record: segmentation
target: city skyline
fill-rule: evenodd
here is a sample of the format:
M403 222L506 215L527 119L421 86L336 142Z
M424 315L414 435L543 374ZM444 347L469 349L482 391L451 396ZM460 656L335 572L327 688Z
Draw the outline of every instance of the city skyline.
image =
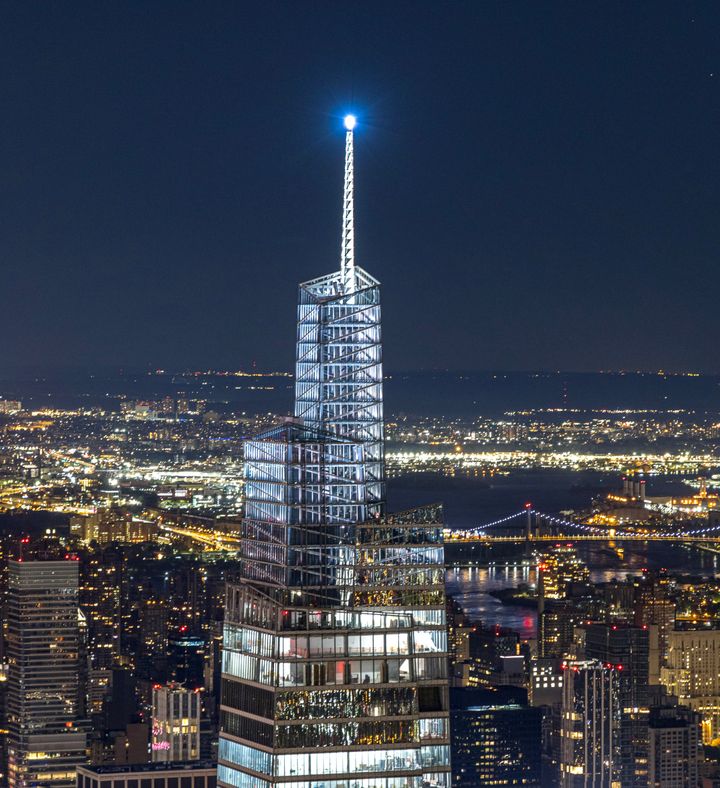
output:
M347 110L358 114L358 141L366 161L357 221L366 231L356 254L384 283L389 312L387 369L657 369L719 371L700 338L713 330L711 295L719 281L713 253L717 245L716 60L713 42L720 23L718 9L702 3L689 9L663 2L653 14L622 4L581 8L560 4L543 8L457 4L451 11L426 3L387 7L347 4L321 7L322 26L300 8L285 5L244 13L230 6L172 8L173 25L164 24L166 6L125 5L121 11L81 3L72 10L11 5L2 34L8 77L3 86L5 190L0 255L5 262L0 326L6 341L2 364L104 364L183 368L290 368L291 286L274 291L279 320L268 326L260 293L268 277L281 283L306 279L327 263L337 240L337 165L322 155ZM428 330L421 344L413 325L420 306Z
M720 270L717 264L720 154L716 150L720 8L709 6L601 4L406 0L308 4L169 3L106 5L80 0L73 7L9 4L0 36L4 192L0 192L0 258L7 261L0 300L0 626L0 784L15 788L510 788L711 788L720 782L720 368L709 350Z

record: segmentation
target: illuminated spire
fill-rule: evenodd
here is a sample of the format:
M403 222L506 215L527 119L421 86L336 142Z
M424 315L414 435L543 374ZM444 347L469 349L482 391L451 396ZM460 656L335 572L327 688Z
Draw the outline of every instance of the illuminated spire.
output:
M355 281L354 270L355 261L354 248L354 168L353 145L353 130L356 124L356 118L352 115L348 115L343 119L346 130L345 164L341 251L341 270L343 286L346 293L353 290Z

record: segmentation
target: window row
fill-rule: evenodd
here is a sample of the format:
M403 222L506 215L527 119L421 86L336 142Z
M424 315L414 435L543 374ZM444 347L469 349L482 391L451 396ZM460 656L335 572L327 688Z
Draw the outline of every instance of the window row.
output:
M277 717L284 720L305 719L357 718L402 715L412 715L415 711L415 689L410 687L402 687L386 688L345 689L283 692L276 693Z
M221 683L221 704L229 707L251 711L256 715L272 719L274 715L274 696L272 691L224 678Z
M248 769L272 776L273 760L272 754L266 752L225 738L220 738L219 742L218 757L219 761L228 761L232 763L241 765Z
M237 737L268 747L272 747L273 743L273 725L248 718L230 711L221 710L220 717L221 730Z
M367 720L358 722L289 724L277 726L275 746L282 748L357 746L408 744L417 742L417 733L414 721L408 720L378 721Z
M304 658L366 655L371 656L405 656L411 653L410 642L414 653L435 652L441 653L447 651L447 634L445 629L416 630L411 633L405 632L378 633L362 635L332 635L288 636L277 637L270 633L264 633L227 623L224 628L224 647L226 651L235 651L262 657ZM278 651L274 655L275 644Z
M345 752L324 752L281 755L276 756L276 776L297 776L301 777L326 774L355 774L363 772L408 771L420 769L419 752L418 747L408 749L376 750Z
M415 658L409 659L348 660L333 662L303 663L278 663L278 686L282 687L366 684L381 684L428 680L445 678L447 674L447 659L442 657Z

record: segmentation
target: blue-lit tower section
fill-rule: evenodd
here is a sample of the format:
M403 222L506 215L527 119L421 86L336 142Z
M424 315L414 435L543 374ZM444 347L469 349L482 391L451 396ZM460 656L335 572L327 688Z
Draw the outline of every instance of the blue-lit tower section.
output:
M392 515L385 512L379 283L354 265L354 235L352 202L353 124L347 122L341 271L300 285L295 419L245 443L245 516L242 527L241 580L228 585L224 630L218 784L238 788L418 788L450 785L446 628L441 506L428 506Z
M369 514L381 514L384 497L384 447L380 283L355 264L354 243L354 167L353 136L354 120L351 115L347 121L340 271L301 284L299 290L295 399L295 416L307 425L363 444L365 453L363 472Z
M339 272L301 284L299 291L295 416L307 425L362 444L364 448L362 471L368 514L381 514L384 498L384 432L383 428L380 284L362 269L354 267L351 276L352 288L346 291L343 285L343 273Z

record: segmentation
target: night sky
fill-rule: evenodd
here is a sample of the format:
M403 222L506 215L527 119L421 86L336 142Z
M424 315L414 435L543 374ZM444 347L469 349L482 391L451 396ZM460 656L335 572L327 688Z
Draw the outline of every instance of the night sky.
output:
M652 369L720 371L718 344L720 262L720 7L717 3L461 2L18 2L0 4L0 368L19 365L188 369L292 368L297 283L338 268L344 112L357 113L356 154L357 262L382 281L386 369Z

